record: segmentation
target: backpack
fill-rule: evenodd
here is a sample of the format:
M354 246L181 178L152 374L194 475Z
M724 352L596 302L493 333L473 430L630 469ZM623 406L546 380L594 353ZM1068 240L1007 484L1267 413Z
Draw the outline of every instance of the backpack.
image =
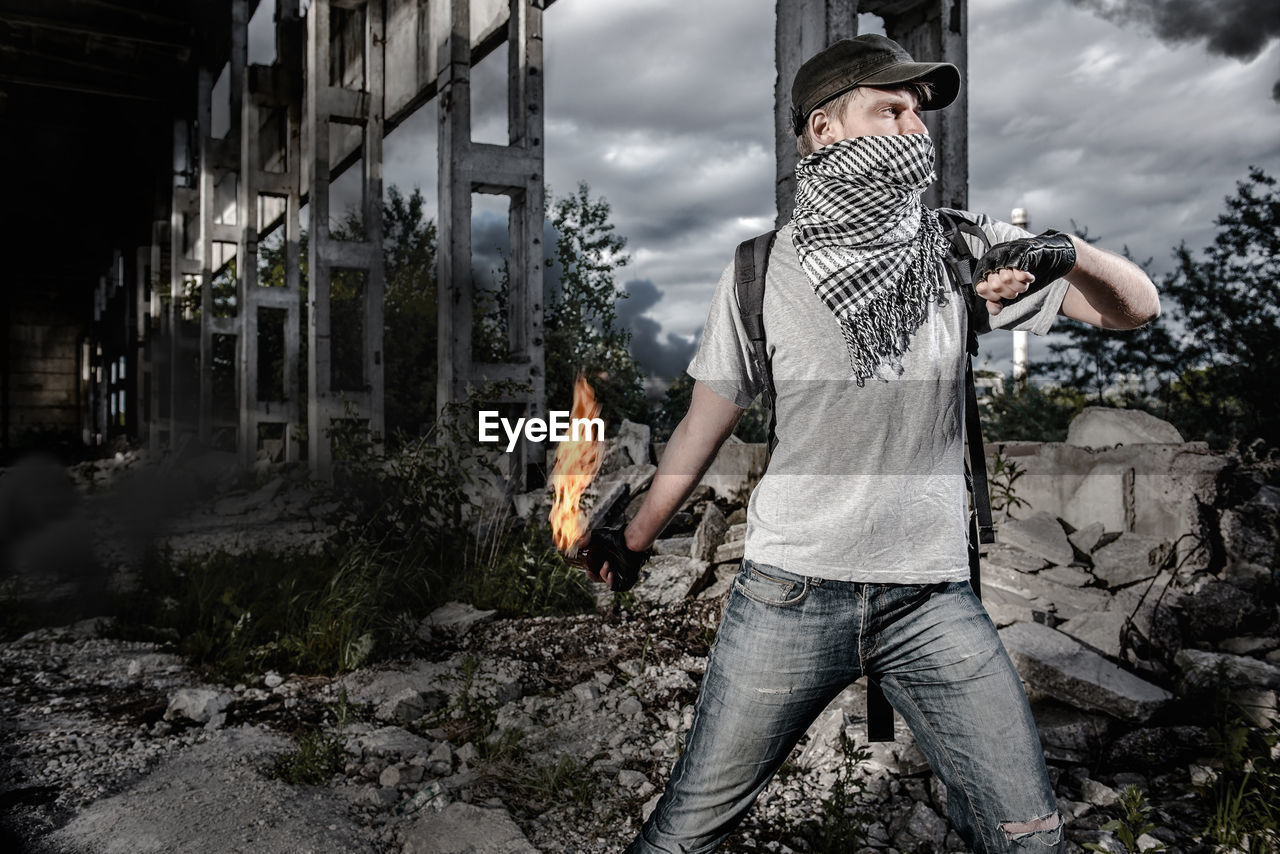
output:
M976 224L948 209L936 210L950 247L944 262L953 284L965 296L969 321L967 342L965 428L967 442L966 481L972 504L968 542L970 582L975 594L981 595L979 547L994 540L985 458L973 371L972 360L979 350L975 318L985 318L984 302L972 288L972 277L977 261L962 234L974 235L987 250L991 242ZM735 284L740 314L750 342L751 357L758 376L762 377L764 402L769 411L768 450L770 457L776 444L776 396L766 344L763 322L764 279L770 252L777 233L776 229L740 243L735 254ZM869 741L893 741L893 711L877 680L868 677L867 722Z

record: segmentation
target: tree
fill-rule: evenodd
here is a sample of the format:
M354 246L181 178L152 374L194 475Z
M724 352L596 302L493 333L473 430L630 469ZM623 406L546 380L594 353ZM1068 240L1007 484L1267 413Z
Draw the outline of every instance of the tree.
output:
M546 262L558 275L548 289L544 310L547 362L546 384L549 409L567 409L572 401L572 389L577 373L585 373L591 380L606 420L615 423L624 418L646 421L648 413L640 370L629 350L630 332L618 325L616 303L628 295L614 280L614 271L629 263L630 258L622 253L626 243L609 220L610 206L604 198L591 199L588 185L582 181L575 192L554 202L552 223L556 233L555 256Z
M1081 391L1095 405L1115 404L1152 408L1151 393L1167 388L1179 375L1183 360L1166 315L1138 329L1119 332L1064 318L1058 329L1064 338L1048 344L1053 357L1037 365L1059 384ZM1080 240L1093 243L1087 229L1078 226L1073 222L1073 231ZM1138 262L1125 247L1124 256L1146 270L1152 261Z
M1273 446L1280 444L1280 268L1280 198L1275 179L1252 167L1246 180L1238 182L1236 196L1226 198L1226 211L1215 220L1218 228L1214 241L1198 259L1183 243L1174 251L1178 267L1165 282L1164 292L1174 301L1185 335L1179 343L1187 367L1171 388L1175 420L1186 434L1208 438L1213 444L1261 439Z

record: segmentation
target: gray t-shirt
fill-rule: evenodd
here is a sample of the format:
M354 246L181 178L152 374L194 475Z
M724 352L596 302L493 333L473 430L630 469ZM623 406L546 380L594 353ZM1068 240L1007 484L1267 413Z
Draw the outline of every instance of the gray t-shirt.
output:
M835 316L818 297L800 267L793 241L793 226L780 229L767 266L763 319L777 398L776 445L767 470L749 500L745 557L798 574L847 581L918 584L967 579L967 495L964 477L964 380L967 315L963 295L954 291L944 305L930 304L926 321L913 336L899 376L889 367L860 387L853 381L847 350ZM749 341L741 321L731 263L720 279L689 375L744 409L763 388L751 360ZM1045 333L1052 325L1068 286L1060 279L1010 305L989 321L991 327ZM984 216L965 213L983 229L993 245L1027 235L1026 231ZM980 257L985 247L966 234L974 255Z

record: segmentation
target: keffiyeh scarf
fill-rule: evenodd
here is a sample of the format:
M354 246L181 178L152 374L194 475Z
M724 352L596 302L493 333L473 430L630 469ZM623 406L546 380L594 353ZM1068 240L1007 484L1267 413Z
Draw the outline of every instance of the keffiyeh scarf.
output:
M899 373L912 336L926 320L928 303L946 304L948 291L939 263L946 243L936 214L922 204L921 193L935 179L933 143L926 134L858 137L828 145L802 159L796 168L795 242L801 266L818 296L836 316L846 342L855 379L861 387L884 364Z

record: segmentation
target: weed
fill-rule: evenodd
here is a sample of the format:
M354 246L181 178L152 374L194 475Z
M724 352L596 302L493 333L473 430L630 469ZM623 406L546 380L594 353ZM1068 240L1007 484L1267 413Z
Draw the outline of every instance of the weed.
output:
M842 731L839 736L839 745L842 757L841 766L829 796L821 802L821 819L804 824L799 830L800 835L809 844L809 850L815 854L830 854L856 850L866 844L865 827L875 819L858 800L865 787L857 767L871 756L870 751L866 746L857 746L854 740Z
M321 786L327 784L333 776L343 770L345 754L342 739L333 732L321 729L314 729L303 733L298 739L296 749L278 755L273 763L272 776L285 782L295 785Z
M518 768L507 780L505 785L537 812L543 812L554 801L556 805L573 804L579 807L590 806L598 789L593 780L590 771L590 760L581 761L571 754L562 753L549 762L536 763Z
M1136 785L1127 785L1120 792L1119 805L1123 815L1104 824L1101 829L1115 833L1120 842L1124 845L1126 854L1138 854L1142 852L1150 854L1167 851L1167 847L1159 843L1141 849L1138 840L1156 827L1149 821L1150 807L1144 791ZM1087 843L1083 846L1088 850L1108 853L1109 849L1097 843Z
M1013 510L1026 506L1027 502L1016 495L1015 483L1025 474L1025 469L1017 462L1006 457L1002 451L998 449L992 458L992 471L990 479L990 501L992 510L997 513L1008 513Z
M1204 835L1206 841L1226 849L1257 852L1280 852L1280 765L1274 757L1276 746L1280 741L1280 728L1273 720L1264 728L1251 719L1248 712L1221 694L1218 698L1218 721L1212 743L1221 772L1205 792L1212 806Z

